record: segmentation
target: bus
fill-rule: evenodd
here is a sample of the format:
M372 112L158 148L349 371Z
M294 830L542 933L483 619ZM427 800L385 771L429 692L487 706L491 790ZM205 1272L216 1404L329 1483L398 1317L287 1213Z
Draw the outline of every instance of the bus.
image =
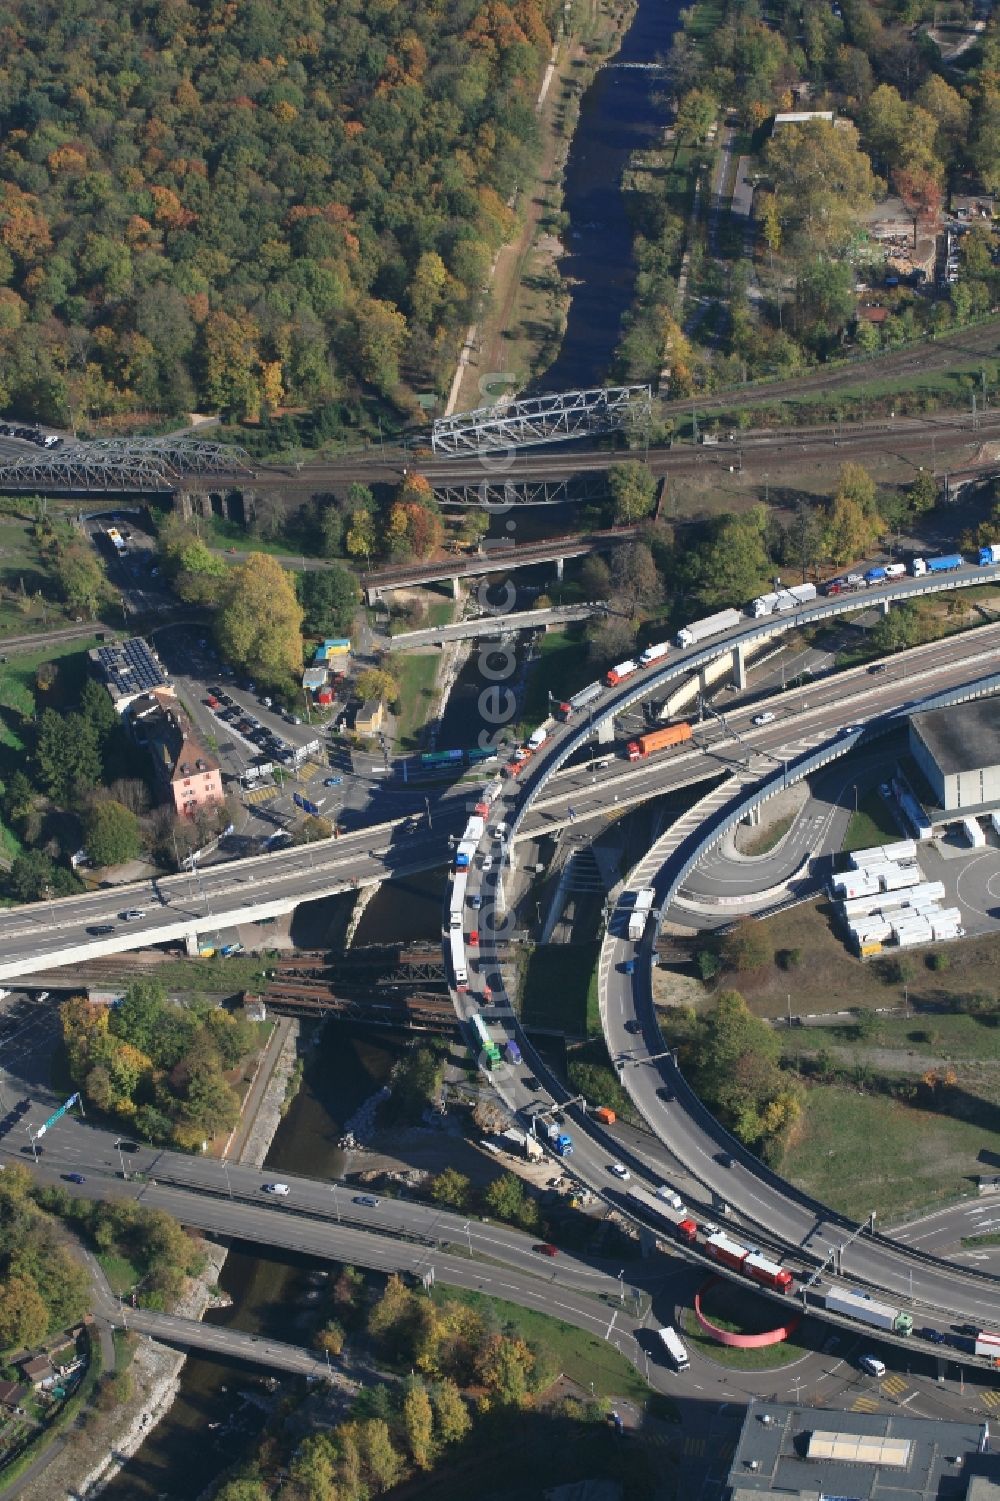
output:
M673 1327L668 1326L658 1329L659 1338L671 1363L679 1373L689 1368L689 1360L686 1349Z

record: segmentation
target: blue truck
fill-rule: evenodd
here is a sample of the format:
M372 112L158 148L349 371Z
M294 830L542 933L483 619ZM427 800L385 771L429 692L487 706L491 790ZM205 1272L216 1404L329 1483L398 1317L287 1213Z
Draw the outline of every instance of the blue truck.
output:
M563 1132L555 1125L550 1125L547 1129L547 1140L552 1151L561 1157L571 1156L573 1149L572 1137Z
M1000 544L992 544L980 547L978 561L980 566L988 566L992 564L1000 563Z
M512 1039L508 1039L505 1045L505 1051L507 1062L514 1064L520 1064L522 1061L522 1056L518 1043Z
M937 574L957 570L965 565L965 560L962 555L958 553L925 559L914 558L912 568L914 577L919 577L925 574Z

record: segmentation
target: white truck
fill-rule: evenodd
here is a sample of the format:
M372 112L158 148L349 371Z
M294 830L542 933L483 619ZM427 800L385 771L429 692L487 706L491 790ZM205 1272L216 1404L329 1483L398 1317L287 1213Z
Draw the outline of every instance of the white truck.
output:
M755 618L765 617L776 613L786 613L817 598L817 587L811 583L804 583L767 593L753 600L751 608Z
M903 1335L909 1335L912 1331L912 1317L896 1308L874 1300L860 1290L849 1290L832 1287L824 1294L824 1304L827 1309L870 1326Z
M468 990L468 974L466 964L464 937L461 928L450 930L450 951L453 974L453 981L457 991Z
M670 650L670 642L661 642L648 646L641 654L639 660L642 667L648 666L666 656Z
M695 645L704 640L740 625L744 618L740 610L730 608L690 623L682 628L677 634L676 641L677 646L682 649Z
M642 939L655 896L653 888L642 888L636 892L634 904L629 912L628 921L628 939L637 943Z

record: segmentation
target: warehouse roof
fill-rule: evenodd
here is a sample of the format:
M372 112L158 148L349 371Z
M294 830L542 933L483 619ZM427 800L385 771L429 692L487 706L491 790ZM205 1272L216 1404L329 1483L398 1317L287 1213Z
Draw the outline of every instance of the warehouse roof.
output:
M1000 698L993 697L914 715L911 720L911 726L935 761L941 774L947 776L995 765L1000 761Z
M735 1501L817 1501L821 1497L849 1497L857 1501L940 1501L942 1497L965 1498L974 1475L996 1479L1000 1473L1000 1456L980 1451L989 1431L983 1423L924 1419L899 1413L870 1413L803 1408L769 1401L749 1407L732 1462L727 1495Z

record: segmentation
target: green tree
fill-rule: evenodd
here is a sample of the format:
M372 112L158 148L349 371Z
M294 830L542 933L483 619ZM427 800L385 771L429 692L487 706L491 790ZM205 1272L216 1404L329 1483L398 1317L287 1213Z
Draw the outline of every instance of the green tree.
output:
M103 753L111 739L120 727L120 723L110 696L105 687L93 678L88 678L81 693L79 710L82 717L93 730L99 747Z
M101 773L101 764L96 731L92 723L78 714L62 715L51 709L46 709L39 720L35 756L39 781L52 798L64 803L97 785Z
M370 565L371 556L377 551L377 536L375 519L371 511L365 508L359 508L351 514L346 535L346 546L349 556L357 558L364 557L366 566Z
M871 209L880 186L866 154L860 149L857 129L850 124L813 120L800 124L786 125L772 135L765 152L765 162L775 187L780 219L808 252L843 249L855 231L858 219Z
M355 681L355 688L358 696L364 701L371 699L380 699L387 703L395 702L399 695L399 685L392 673L382 668L366 668L359 673Z
M918 643L921 637L920 618L914 608L904 602L891 607L888 614L881 617L871 631L871 642L878 653L883 654L906 649Z
M610 574L614 598L619 608L625 609L629 616L633 617L639 609L655 605L662 597L662 583L650 548L644 543L632 543L615 549L610 563Z
M90 808L85 821L85 844L92 861L98 867L121 865L137 857L142 849L139 821L135 814L118 802L111 800L96 803Z
M718 102L711 94L698 86L686 92L679 101L676 114L675 128L678 139L694 145L704 145L718 116Z
M54 561L53 572L62 597L72 611L79 611L93 618L103 604L114 598L114 591L109 584L96 554L90 544L74 542L60 549Z
M434 1177L431 1187L431 1196L436 1202L450 1206L460 1211L464 1210L468 1204L471 1187L469 1177L448 1166Z
M356 332L358 364L362 378L385 395L390 395L399 383L399 362L407 336L406 318L392 302L368 298L360 304L356 317Z
M302 666L302 608L297 599L293 576L268 554L252 553L245 562L231 571L216 626L221 651L225 658L251 670L266 682L279 683L299 674Z
M539 1222L537 1203L527 1196L521 1179L510 1173L504 1173L490 1184L484 1195L485 1203L497 1217L519 1225L526 1229L533 1229Z
M360 597L360 591L356 579L346 568L334 565L326 569L304 572L298 575L298 594L305 613L304 624L306 629L317 634L344 634L349 632Z
M706 539L689 553L687 566L700 600L706 604L726 604L752 599L769 578L772 571L767 545L768 516L765 507L758 505L742 515L725 517L712 525Z
M928 470L921 468L906 494L910 508L914 515L921 515L934 508L937 503L939 491L935 476Z
M531 1376L535 1363L535 1358L523 1339L494 1334L478 1360L479 1375L483 1383L495 1398L504 1405L523 1406L529 1397Z
M371 1475L378 1492L389 1490L402 1478L405 1468L401 1457L394 1448L388 1424L382 1419L371 1419L361 1425L360 1435L362 1458Z
M158 980L138 978L129 982L119 1006L114 1009L109 1019L109 1031L151 1058L157 1055L157 1039L160 1034L167 1010L165 993ZM180 1056L184 1048L179 1048L169 1060L170 1065ZM169 1061L160 1058L161 1065Z
M639 521L651 514L656 499L657 480L646 464L635 460L612 465L608 472L608 486L614 505L614 517L616 524L627 524Z

